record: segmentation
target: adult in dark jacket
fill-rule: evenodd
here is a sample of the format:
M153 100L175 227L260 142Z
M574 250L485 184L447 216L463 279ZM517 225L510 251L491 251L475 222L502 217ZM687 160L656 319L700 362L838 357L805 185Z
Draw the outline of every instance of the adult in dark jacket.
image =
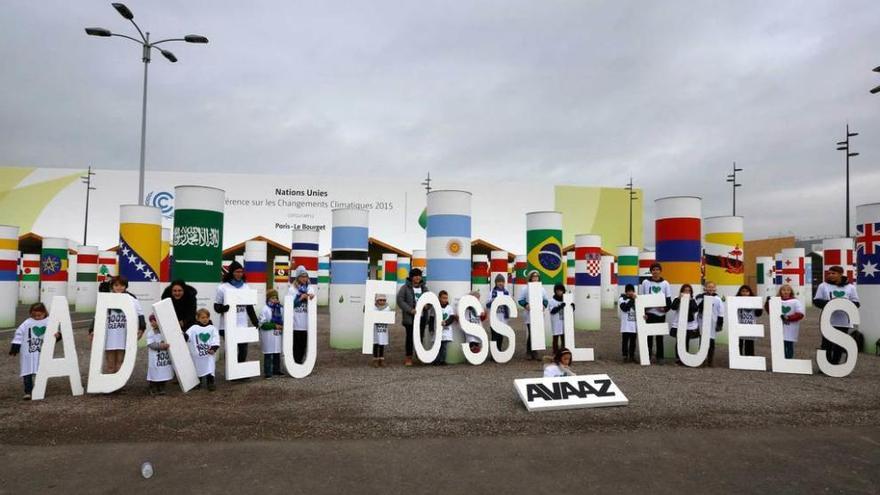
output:
M184 332L195 323L195 316L197 308L197 290L193 287L188 285L182 280L175 280L163 291L161 299L171 299L180 328Z
M405 366L412 366L413 362L412 358L414 350L413 337L413 329L416 304L419 297L427 291L427 287L423 279L422 272L419 268L411 269L407 278L407 282L399 289L396 299L397 305L402 314L402 323L405 329ZM422 321L420 325L420 338L423 338L426 318L426 313L423 313Z

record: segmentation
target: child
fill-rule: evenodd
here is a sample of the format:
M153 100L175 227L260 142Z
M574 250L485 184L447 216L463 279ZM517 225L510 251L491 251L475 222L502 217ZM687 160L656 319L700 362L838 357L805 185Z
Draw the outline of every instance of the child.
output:
M637 325L635 307L636 293L635 288L631 283L625 286L624 294L619 297L618 302L620 321L620 330L622 338L621 347L624 362L635 362L635 353L637 334Z
M816 307L823 308L831 300L837 298L844 298L853 302L856 307L860 306L859 300L855 285L851 284L845 275L842 266L830 266L826 274L826 279L817 289L813 302ZM830 319L831 325L837 330L848 334L851 329L852 325L847 314L841 311L831 313ZM839 364L844 352L842 347L832 343L823 336L821 348L829 352L828 361L832 364Z
M752 309L740 308L738 311L738 322L744 324L756 324L758 319L763 313L763 309ZM739 351L742 356L755 356L755 337L746 337L739 340ZM750 297L755 295L750 286L746 285L742 285L737 292L737 296Z
M20 353L20 375L23 379L24 391L23 400L29 400L33 389L35 376L38 370L40 358L40 353L46 330L48 312L44 304L39 302L31 305L29 309L29 317L17 328L12 340L9 355L14 356ZM55 332L54 336L57 340L61 338L60 332Z
M686 348L688 348L691 339L697 337L699 324L697 317L697 304L694 300L693 295L693 290L691 284L683 284L680 290L680 295L673 300L670 306L670 310L667 314L667 321L670 327L670 335L675 338L677 337L681 299L682 294L688 294L691 299L688 307L687 322L685 332ZM676 364L682 365L678 351L677 342L675 346L676 352Z
M200 382L205 384L209 391L215 391L215 354L219 347L219 336L216 328L211 324L210 313L207 309L203 308L196 312L196 323L187 330L184 335L185 339L188 343L190 351Z
M704 293L696 296L695 301L697 304L698 320L700 323L700 332L710 331L710 340L707 358L705 365L712 368L715 348L715 340L717 333L723 329L723 319L724 307L720 297L717 296L715 282L707 281L704 287ZM702 317L704 304L710 304L712 309L708 322L704 322ZM703 327L704 324L708 325L708 328Z
M572 356L571 352L566 348L564 347L555 352L552 363L545 366L543 376L548 377L576 376L576 374L570 367Z
M269 289L266 294L266 304L262 309L259 321L261 350L263 354L263 369L264 379L268 379L281 374L281 357L283 321L283 307L279 301L277 289Z
M165 395L165 384L173 378L174 372L168 350L170 346L166 342L160 330L155 316L151 315L149 319L151 329L147 334L146 340L148 349L148 367L147 378L149 385L149 391L150 395Z
M781 310L781 318L783 322L784 354L786 359L792 359L794 356L794 346L798 339L799 329L799 322L804 318L805 314L803 304L794 295L793 288L788 284L784 284L778 288L777 296L782 299ZM769 296L765 304L765 310L769 311Z
M384 352L385 348L389 343L388 324L380 323L374 324L373 347L373 359L371 365L373 367L385 367ZM390 311L390 308L387 304L387 296L383 294L376 294L375 299L375 309L382 312Z
M549 302L548 307L550 314L550 320L552 335L552 348L555 356L558 350L565 347L564 324L564 308L566 304L563 300L565 292L565 285L558 283L554 285L554 293Z
M218 286L215 298L214 309L217 314L219 319L218 326L220 335L224 335L225 331L225 321L224 314L228 312L230 308L225 302L227 291L246 287L246 281L243 266L234 260L228 267L226 272L223 276L222 283ZM249 321L253 327L258 327L258 321L253 305L235 307L236 314L237 326L242 329L248 327ZM239 343L237 349L237 358L238 362L243 362L247 361L248 343Z
M527 332L526 347L526 351L527 359L532 360L538 360L537 351L531 350L530 314L529 295L528 285L525 286L517 303L524 308L523 317L526 327ZM540 282L541 280L538 270L532 270L528 276L528 282ZM545 290L541 288L543 306L542 311L548 307L548 297Z
M127 323L125 315L121 310L111 309L107 313L106 332L104 345L106 370L108 374L116 373L122 365L125 353ZM109 287L111 292L115 293L126 294L131 297L138 319L138 339L146 328L146 322L142 308L136 297L127 291L129 281L123 276L115 276L110 279ZM94 324L89 330L89 338L93 336Z
M666 313L671 305L672 299L671 291L669 283L662 278L662 265L656 262L651 265L650 269L651 277L641 282L640 287L639 294L643 295L654 294L662 294L665 298L665 307L654 307L647 309L645 316L647 323L660 323L664 321ZM656 364L662 364L664 357L664 348L662 336L648 336L647 339L649 354L651 353L654 341L656 340Z
M453 333L452 324L458 319L454 313L453 308L449 303L448 291L442 290L437 294L441 309L441 328L442 326L440 350L437 357L433 364L438 365L446 365L446 347L453 339ZM433 330L433 326L430 328Z
M488 301L486 307L490 311L492 311L492 305L498 296L505 295L510 295L509 291L505 288L505 279L504 275L499 274L494 278L495 286L492 290ZM498 321L502 323L507 323L509 319L509 308L506 306L502 306L500 310L498 310ZM501 350L503 342L503 336L490 327L491 336L491 340L496 343L497 347Z
M294 295L293 338L293 349L294 359L296 363L303 363L305 358L308 333L308 301L315 298L315 294L309 284L309 275L304 266L298 266L295 271L295 277L293 285L290 290Z
M473 308L466 308L466 317L468 322L482 326L482 321L484 321L486 317L486 312L484 311L478 314ZM470 334L466 334L466 340L472 353L479 353L481 350L482 343L480 339ZM479 301L480 296L480 292L476 290L469 293L469 295L476 297Z

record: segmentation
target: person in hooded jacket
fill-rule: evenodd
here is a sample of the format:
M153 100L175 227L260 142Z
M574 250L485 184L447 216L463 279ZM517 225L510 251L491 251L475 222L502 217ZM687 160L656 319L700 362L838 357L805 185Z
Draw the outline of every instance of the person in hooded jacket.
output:
M294 294L293 307L293 356L296 363L301 363L305 362L308 340L309 300L316 298L316 287L309 284L310 277L308 271L304 266L300 265L295 270L293 283L288 292Z
M161 298L166 299L170 298L174 307L175 313L181 329L185 331L195 323L195 318L197 307L197 290L193 287L188 285L182 280L174 280L163 292Z
M819 308L824 308L831 299L844 298L854 303L856 307L860 306L858 295L855 287L844 274L843 267L834 265L827 270L825 281L818 286L813 301L814 305ZM841 311L835 311L829 319L833 327L841 332L848 333L852 329L852 325L847 314ZM828 351L828 361L833 364L839 364L844 352L842 347L832 343L823 336L821 345L822 349Z
M423 279L421 268L412 268L409 273L405 284L402 285L398 291L396 298L397 306L400 310L402 315L402 324L405 330L405 357L404 366L413 366L414 343L413 345L413 333L415 310L419 297L428 291L427 287ZM424 310L421 318L420 327L419 338L423 338L425 326L428 324L429 312Z
M218 329L221 336L225 336L225 320L224 316L230 309L229 305L225 305L226 293L227 291L246 287L245 275L243 266L235 260L229 266L217 290L214 307L215 312L219 314ZM236 309L237 327L244 328L250 326L258 328L258 319L253 305L239 306ZM247 361L248 343L239 343L237 351L238 362L243 362Z

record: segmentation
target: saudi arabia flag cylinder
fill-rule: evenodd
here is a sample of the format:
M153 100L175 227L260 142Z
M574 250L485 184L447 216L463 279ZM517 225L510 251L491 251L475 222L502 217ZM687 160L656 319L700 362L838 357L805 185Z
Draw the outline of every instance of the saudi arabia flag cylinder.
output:
M574 301L575 305L574 314L574 326L576 330L599 330L601 322L601 236L589 234L575 235L575 280Z
M484 304L487 302L490 289L489 272L489 257L486 255L472 255L471 283L471 290L479 291L480 295L478 299Z
M408 276L411 269L411 258L405 257L399 257L397 265L397 285L398 289L403 286L406 282Z
M116 252L107 250L108 251L99 251L98 256L98 267L97 280L99 284L102 282L108 281L111 277L118 275L118 258Z
M22 254L21 271L19 286L19 303L28 305L36 303L40 300L40 254Z
M412 260L411 262L412 268L418 268L422 270L423 277L426 281L427 258L426 251L422 249L418 249L412 251Z
M650 267L656 260L656 253L651 251L643 251L638 254L638 279L639 283L646 279L650 278Z
M617 250L617 269L618 291L620 295L624 294L626 285L631 284L638 290L639 278L639 248L635 246L619 246Z
M368 231L368 211L355 209L333 209L332 214L329 306L330 320L330 347L337 349L359 349L362 344L362 333L365 285L369 270Z
M8 328L16 325L16 309L19 298L19 289L18 270L20 254L18 250L18 242L19 226L0 225L0 328Z
M290 256L278 255L274 257L273 264L273 289L278 292L279 298L282 302L288 291L290 272L289 274Z
M40 266L40 302L50 307L53 297L58 296L67 297L68 277L67 269L68 261L68 242L66 238L43 238L42 244Z
M507 286L508 268L508 252L501 250L494 250L490 252L490 272L489 276L490 294L491 296L491 291L495 286L495 280L499 275L503 277L505 281L505 287L512 295L511 288Z
M775 265L774 258L769 256L756 257L756 295L760 297L764 300L768 297L776 296L776 290L773 279L774 267Z
M217 288L221 279L222 267L222 254L225 190L210 187L185 185L175 187L175 204L172 243L174 247L174 255L172 259L172 272L175 278L184 280L198 291L197 302L199 308L206 308L212 313L212 320L216 323L219 319L213 309Z
M94 312L96 306L98 289L97 275L98 267L98 253L99 251L97 246L77 245L78 259L77 284L76 292L75 307L75 312Z
M800 300L802 304L806 305L807 294L804 289L806 276L805 255L805 250L802 248L786 248L781 251L780 255L780 260L777 264L777 277L778 285L786 284L791 285L796 297Z
M854 267L854 244L852 238L836 238L834 239L825 239L822 244L823 258L823 278L827 273L829 268L833 266L839 266L843 268L844 274L851 283L856 282L856 273Z
M245 241L244 262L245 279L249 288L257 291L257 298L256 311L259 315L265 305L265 299L267 287L267 245L266 241L258 240Z
M171 282L171 239L172 233L170 228L162 228L161 233L160 256L160 266L159 281L164 284Z
M576 271L575 254L574 250L573 250L566 253L565 280L566 290L573 293L575 285L575 275Z
M442 289L448 292L450 304L455 307L461 297L467 294L471 289L471 210L472 196L470 192L451 190L437 190L427 193L427 214L426 237L427 265L429 274L428 289L437 295ZM453 324L453 341L447 345L447 363L461 363L465 359L460 345L464 340L464 335L458 324Z
M128 291L136 297L148 315L152 312L152 304L159 300L160 290L158 281L161 257L161 210L157 207L134 205L121 205L120 213L119 273L130 281Z
M615 307L618 295L617 278L614 257L603 255L601 258L601 305L602 309L612 309Z
M701 238L701 201L699 197L680 196L655 199L655 210L656 220L655 225L656 259L662 266L664 278L669 282L673 297L678 295L681 285L686 283L692 286L695 294L702 292L701 281L701 263L702 259Z
M318 306L327 306L329 302L330 266L330 256L320 256L318 260L318 289L317 302Z
M514 285L513 289L514 299L518 301L527 284L526 277L526 273L528 268L527 257L526 255L516 255L514 263Z
M738 216L718 216L706 218L703 223L704 237L703 247L705 267L705 280L715 282L718 294L725 297L735 296L740 286L745 283L743 241L743 218Z
M865 337L865 351L872 355L877 354L877 344L880 339L880 203L858 205L856 209L856 264L858 291L861 304L859 309L860 317L859 329Z

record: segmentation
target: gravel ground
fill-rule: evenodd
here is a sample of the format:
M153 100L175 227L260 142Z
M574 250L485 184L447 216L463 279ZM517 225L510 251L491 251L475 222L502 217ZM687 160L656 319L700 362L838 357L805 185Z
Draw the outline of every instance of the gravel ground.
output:
M792 426L877 426L880 422L880 358L861 354L853 374L838 380L818 374L809 376L728 370L727 347L718 346L714 368L691 369L670 364L646 367L620 362L617 319L613 311L604 311L602 332L578 332L579 345L595 347L597 362L574 364L577 373L608 373L630 400L630 406L528 414L513 390L512 379L541 375L541 365L524 359L523 335L518 333L517 356L508 364L403 367L403 327L392 328L392 347L386 351L388 368L369 368L370 357L355 351L335 351L329 348L326 307L319 314L318 358L314 373L306 379L253 379L232 383L224 381L220 362L217 392L193 391L184 395L172 384L166 397L151 397L146 394L146 349L140 349L135 372L124 392L107 396L71 397L65 380L51 379L45 401L22 401L17 357L0 360L0 437L5 444L34 445L111 442L279 440L304 438L315 439L423 438L478 436L563 435L587 432ZM802 327L796 358L813 357L818 346L818 311L810 310ZM77 349L85 385L88 361L88 341L85 330L89 315L74 315ZM7 350L13 332L0 330L0 345ZM769 356L769 339L763 339L757 346L758 355ZM258 356L257 345L252 346L250 356Z

